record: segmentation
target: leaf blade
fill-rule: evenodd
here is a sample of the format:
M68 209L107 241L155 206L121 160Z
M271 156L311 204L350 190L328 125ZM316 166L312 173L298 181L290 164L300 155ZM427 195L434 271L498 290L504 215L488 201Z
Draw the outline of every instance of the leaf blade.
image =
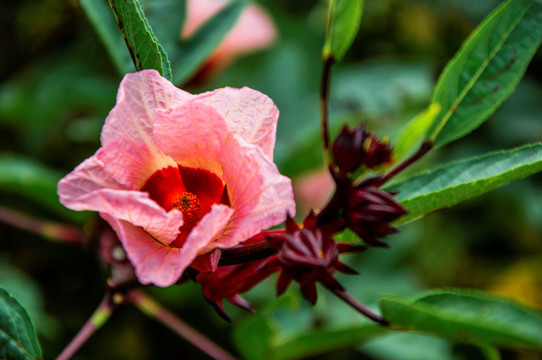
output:
M135 68L128 50L122 35L119 31L115 18L111 10L107 5L105 1L87 0L79 0L80 4L101 40L120 74L123 75L129 72L134 72Z
M450 61L439 78L433 97L433 102L441 104L443 109L427 133L427 138L433 140L437 146L442 146L469 133L481 125L513 91L524 73L528 64L542 41L542 29L539 25L542 20L542 0L509 0L502 4L491 14L482 23L465 42L454 58Z
M382 326L374 325L361 325L347 328L314 330L310 332L305 333L293 338L288 341L277 346L274 351L275 355L274 359L287 360L293 360L310 356L314 356L331 352L337 350L355 346L371 340L377 337L387 334L388 330Z
M112 9L114 13L131 55L133 61L137 70L150 69L156 69L161 75L169 80L172 78L171 67L168 57L164 49L155 36L145 16L138 0L109 0Z
M385 296L381 298L381 308L385 319L391 322L393 327L404 330L417 331L438 336L459 342L465 342L477 345L485 345L515 348L542 349L542 313L521 305L517 302L477 291L452 290L429 292L414 300L397 296Z
M364 1L362 0L330 0L329 4L327 30L325 43L323 49L323 59L332 58L339 62L353 43L360 26Z
M501 186L533 174L542 170L542 142L509 150L490 153L480 156L450 163L421 173L404 180L387 185L385 189L399 189L400 193L396 197L409 212L397 221L396 225L404 224L419 218L431 212L448 207L482 194Z
M13 359L40 359L42 355L33 325L24 308L7 292L0 287L0 358Z
M223 8L196 31L188 40L179 42L174 50L170 53L174 68L174 72L173 83L180 85L189 78L208 57L219 44L233 26L247 4L246 0L237 0L231 2Z
M85 221L88 217L89 213L85 212L77 212L67 209L59 203L56 189L58 181L62 178L62 174L32 160L22 157L10 155L0 154L0 190L7 191L13 194L20 194L42 205L46 208L65 218L76 221L81 222Z

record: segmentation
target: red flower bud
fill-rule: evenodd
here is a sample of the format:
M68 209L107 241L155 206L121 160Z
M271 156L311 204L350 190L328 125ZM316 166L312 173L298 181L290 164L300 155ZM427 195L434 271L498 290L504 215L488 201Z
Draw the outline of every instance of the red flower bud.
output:
M365 131L365 123L364 123L352 129L345 125L333 143L332 151L335 164L337 165L341 174L354 170L359 166L364 165L372 169L391 160L391 149L387 141L378 140L372 133Z
M317 299L316 284L317 280L332 290L345 290L334 278L332 273L339 271L351 274L357 274L357 272L338 260L339 250L338 244L330 237L324 234L318 229L311 226L296 230L290 225L291 231L275 238L272 244L278 248L278 261L283 269L277 282L277 294L281 295L288 287L292 280L299 283L302 295L313 305ZM314 224L310 215L304 225Z
M223 266L219 267L216 271L208 273L199 273L196 277L196 281L201 284L204 296L213 306L219 315L229 322L230 319L223 307L223 300L226 299L235 305L250 311L254 311L251 305L239 295L249 290L272 274L280 269L275 255L264 259L236 265Z
M391 161L391 154L392 150L387 140L379 140L370 133L364 144L365 156L365 160L364 164L369 168L374 169L382 164L387 163Z
M361 165L364 160L364 155L363 146L368 134L364 129L364 123L352 129L345 125L335 140L332 147L332 151L335 164L339 167L339 170L343 173L351 171Z
M346 204L345 213L346 224L351 230L355 232L368 244L379 246L387 246L386 244L376 239L397 231L389 224L407 212L395 199L390 193L373 186L359 188L354 189Z

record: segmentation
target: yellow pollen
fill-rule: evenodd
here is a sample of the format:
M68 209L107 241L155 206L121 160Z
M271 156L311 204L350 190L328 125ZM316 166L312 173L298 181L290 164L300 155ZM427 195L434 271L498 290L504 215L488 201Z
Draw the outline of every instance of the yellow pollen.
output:
M183 192L174 200L173 204L174 208L179 210L183 213L184 223L195 223L199 220L200 208L200 202L197 196L190 192Z

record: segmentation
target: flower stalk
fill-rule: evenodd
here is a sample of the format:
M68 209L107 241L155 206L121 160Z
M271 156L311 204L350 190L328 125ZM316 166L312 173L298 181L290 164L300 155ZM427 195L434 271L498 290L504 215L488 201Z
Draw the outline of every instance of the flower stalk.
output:
M66 360L71 358L91 336L107 322L114 310L122 302L114 301L119 298L109 292L106 294L98 307L78 333L58 357L57 360Z
M5 223L40 235L52 241L70 243L82 243L85 238L84 232L74 227L64 224L37 219L17 211L0 206L0 221Z
M236 358L199 332L191 327L176 316L153 299L140 290L133 290L127 294L127 301L132 303L145 314L157 320L172 330L180 336L185 339L199 349L212 358L218 360L233 360Z
M331 78L331 72L334 61L334 57L325 57L323 62L323 66L321 82L320 95L320 101L322 116L322 123L321 121L323 147L325 155L326 162L328 165L331 172L333 173L334 171L331 166L331 156L329 150L330 146L329 125L329 93Z

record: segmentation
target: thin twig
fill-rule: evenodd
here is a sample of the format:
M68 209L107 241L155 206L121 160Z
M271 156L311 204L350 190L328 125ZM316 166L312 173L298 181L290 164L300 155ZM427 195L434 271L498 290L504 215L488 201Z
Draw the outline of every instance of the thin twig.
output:
M71 226L59 223L40 220L32 217L20 212L0 206L0 221L13 226L36 233L50 240L71 243L81 243L85 237L84 233L80 230Z
M110 317L114 309L117 305L113 300L113 296L108 292L98 307L79 332L57 358L57 360L66 360L71 358L84 343L90 338L93 333L104 325Z
M335 58L331 57L324 58L321 82L320 95L320 100L322 116L322 134L323 146L327 164L332 172L331 161L329 151L330 142L329 133L329 92L331 76L331 70L334 63L334 59Z
M158 303L143 292L139 290L133 290L127 294L127 301L131 302L145 314L161 322L175 332L181 337L185 339L212 358L218 360L234 360L235 358L226 351L199 332L188 325L171 312Z
M422 143L422 144L419 150L410 157L393 169L380 179L379 186L383 185L385 183L402 171L408 167L421 158L431 150L434 146L432 141L426 141Z
M334 290L331 288L327 288L340 298L368 318L377 323L383 326L389 326L388 322L380 316L374 313L345 291L343 290Z

